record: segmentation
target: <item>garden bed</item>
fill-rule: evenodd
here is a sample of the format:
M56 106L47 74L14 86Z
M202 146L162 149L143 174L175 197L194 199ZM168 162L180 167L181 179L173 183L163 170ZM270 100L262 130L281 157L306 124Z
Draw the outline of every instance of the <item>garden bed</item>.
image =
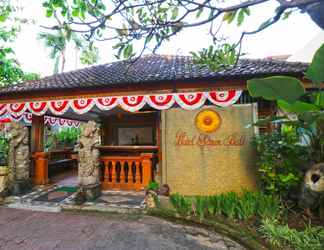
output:
M218 232L224 234L243 245L249 249L292 249L301 250L306 249L319 250L324 249L324 229L319 218L314 215L311 217L306 215L303 210L297 207L292 207L284 206L282 201L274 196L264 194L261 192L253 192L245 191L240 195L233 193L224 194L206 197L199 196L193 197L187 197L176 194L170 196L171 207L175 208L170 210L170 205L166 206L165 200L161 203L157 201L157 209L150 209L147 213L157 216L172 220L182 221L188 223L197 223L209 227Z

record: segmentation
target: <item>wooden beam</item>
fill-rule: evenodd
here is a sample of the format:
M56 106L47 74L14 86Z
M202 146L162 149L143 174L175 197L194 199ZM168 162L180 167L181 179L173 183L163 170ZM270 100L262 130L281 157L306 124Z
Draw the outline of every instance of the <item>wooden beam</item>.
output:
M39 116L33 115L32 118L31 137L31 151L32 153L37 152L43 152L44 150L44 116Z

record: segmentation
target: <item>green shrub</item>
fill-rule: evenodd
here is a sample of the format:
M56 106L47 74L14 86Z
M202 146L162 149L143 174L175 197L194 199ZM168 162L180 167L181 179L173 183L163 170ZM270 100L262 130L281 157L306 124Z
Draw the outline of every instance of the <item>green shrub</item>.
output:
M229 192L229 193L219 195L222 214L226 217L233 219L238 217L237 212L238 214L237 206L238 208L239 199L237 194L233 192Z
M8 162L8 156L9 146L9 142L7 138L3 135L1 135L0 138L0 165L6 165Z
M276 196L267 195L259 192L244 191L241 196L233 192L230 192L218 195L210 196L195 196L194 198L186 197L176 194L171 194L170 199L172 204L181 215L187 215L194 214L201 218L211 217L219 215L222 215L228 218L244 220L252 217L269 218L276 218L279 214L281 206L279 200Z
M80 129L78 128L64 128L55 134L55 138L56 137L58 142L70 144L75 144L78 139L80 135Z
M157 191L159 188L159 184L158 183L154 181L150 181L146 188L148 190L152 190Z
M304 231L298 231L294 229L289 228L288 225L280 225L277 220L267 218L262 221L262 226L259 228L259 232L276 247L296 249L297 250L319 250L324 249L324 227L315 227L307 226Z
M258 157L257 165L261 183L261 190L268 194L275 194L281 196L279 197L287 198L290 191L295 188L301 183L303 175L301 168L307 164L311 158L311 151L309 147L300 144L300 138L295 128L285 126L285 128L280 131L275 131L269 134L264 134L257 137L255 141Z
M263 218L270 218L274 219L278 217L281 207L280 201L276 196L268 195L265 194L261 192L257 192L256 194L255 192L255 202L256 200L255 208L255 212L258 217Z
M196 196L194 200L195 204L196 211L197 215L201 218L205 218L208 213L208 197L198 196Z
M172 194L170 197L170 201L171 203L179 214L183 216L185 216L190 215L192 206L192 202L191 199L185 197L179 194Z
M255 215L256 213L256 201L257 203L256 196L257 193L256 193L249 191L244 191L243 195L240 198L237 205L237 217L242 220L247 219Z

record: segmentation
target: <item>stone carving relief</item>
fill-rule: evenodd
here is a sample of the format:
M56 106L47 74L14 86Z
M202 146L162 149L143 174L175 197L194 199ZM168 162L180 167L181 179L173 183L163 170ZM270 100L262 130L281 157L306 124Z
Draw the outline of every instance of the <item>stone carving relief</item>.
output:
M11 123L8 127L9 148L8 159L8 166L10 170L10 182L13 189L13 193L21 193L31 188L30 171L30 161L29 138L29 133L28 128L23 125L19 123Z
M99 195L101 190L100 186L99 175L99 151L96 147L100 145L100 128L98 124L93 121L89 121L89 122L81 125L81 133L79 141L79 144L77 149L79 153L79 184L81 188L81 191L83 191L87 197L87 200L94 198Z

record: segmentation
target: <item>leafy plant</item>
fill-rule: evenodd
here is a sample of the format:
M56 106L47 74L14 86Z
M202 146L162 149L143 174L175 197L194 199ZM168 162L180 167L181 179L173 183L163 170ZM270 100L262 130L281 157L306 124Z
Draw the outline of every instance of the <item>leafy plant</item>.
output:
M243 195L242 195L238 201L237 210L237 217L242 220L247 219L255 215L257 210L256 203L257 200L256 195L257 193L252 192L248 191L244 191Z
M208 212L208 197L196 196L194 200L196 211L197 214L200 218L204 218Z
M78 128L63 128L57 133L55 135L58 141L58 142L71 144L75 144L78 139L80 135L80 129Z
M0 138L0 165L6 165L8 161L9 142L7 138L5 136L1 135Z
M295 189L299 185L302 180L303 174L301 170L303 166L308 165L312 157L310 148L306 146L301 145L299 136L295 129L291 127L287 127L279 131L274 131L271 133L263 134L256 137L255 141L257 152L257 161L258 171L260 175L260 187L266 194L276 194L283 198L287 198L290 191Z
M282 209L281 203L277 196L273 195L267 195L261 192L256 192L254 197L255 203L255 214L260 218L268 218L273 219L277 218L280 213L281 207Z
M180 215L184 216L188 216L191 212L192 204L191 199L185 197L179 194L172 194L170 197L170 201L171 203Z
M159 189L159 184L158 183L154 181L150 181L147 187L146 188L147 190L151 190L156 191Z
M316 162L324 161L324 93L323 89L324 75L323 71L324 65L324 43L317 51L314 56L312 61L305 74L308 79L312 81L314 88L312 91L306 91L302 82L298 79L293 77L281 76L271 77L260 79L253 79L248 81L248 89L251 96L256 97L261 97L267 100L275 101L280 109L286 113L282 116L275 116L265 120L264 122L275 122L278 124L286 124L293 127L299 135L304 137L304 142L311 149L312 155L312 159ZM293 113L295 118L290 118Z
M208 196L196 196L192 198L179 195L180 194L171 194L170 199L171 203L180 214L186 216L192 214L201 218L213 217L220 215L227 217L227 218L244 220L252 217L267 218L276 218L279 214L281 206L278 197L271 195L267 195L261 192L253 192L244 190L241 196L233 192L230 192L218 195Z
M292 229L287 225L280 225L277 220L267 218L262 221L262 225L259 229L259 233L260 231L268 241L269 240L274 246L284 248L288 247L292 249L301 250L320 250L324 248L324 231L323 227L313 227L308 225L304 231L297 231L296 229Z
M215 70L215 71L223 68L227 68L234 65L237 61L239 56L239 52L237 52L236 47L235 45L230 45L232 44L224 43L226 44L218 45L219 46L210 45L208 49L205 48L203 49L197 53L195 52L191 52L191 54L193 58L193 62L198 65L202 66L208 65L208 66L211 70Z
M40 78L37 74L29 74L24 72L16 59L15 53L11 44L16 38L21 29L20 24L26 21L22 19L17 14L19 8L17 8L13 5L12 1L4 0L0 2L0 87L3 87L12 84L18 83L25 80L31 80Z
M239 199L237 194L233 192L229 192L229 193L219 195L220 202L222 211L222 214L226 217L233 219L233 218L237 217L237 206L239 202Z

